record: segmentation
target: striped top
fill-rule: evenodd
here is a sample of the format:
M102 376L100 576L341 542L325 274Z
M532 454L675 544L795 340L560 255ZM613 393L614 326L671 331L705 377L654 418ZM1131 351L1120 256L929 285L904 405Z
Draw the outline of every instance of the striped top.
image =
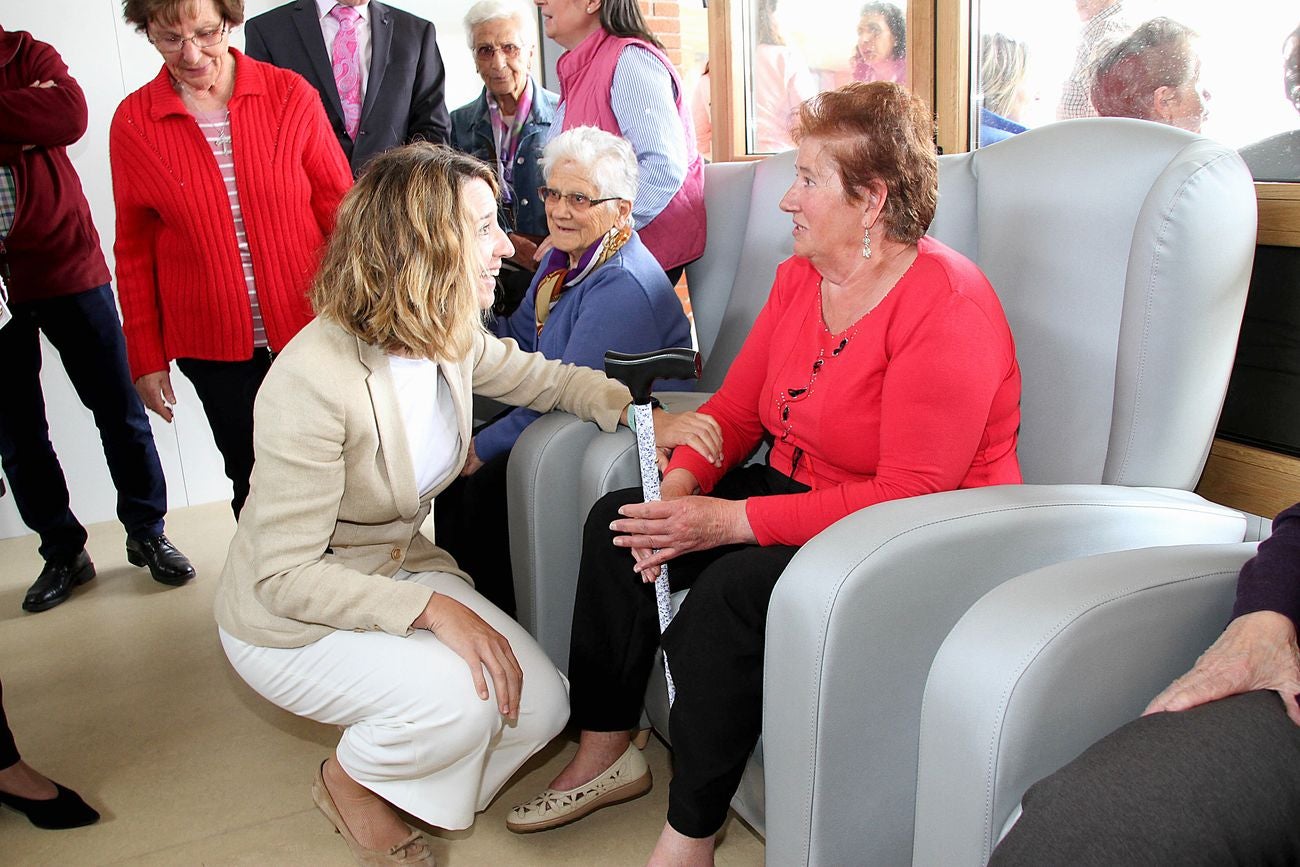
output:
M631 143L638 161L638 184L632 214L635 228L643 228L661 212L681 187L687 172L687 154L684 129L675 104L675 88L668 70L649 51L630 45L620 53L611 86L610 105L619 123L623 136ZM558 107L548 138L554 138L563 129L566 106L563 100Z
M223 180L230 205L245 283L248 293L252 316L253 344L256 348L266 347L268 343L256 292L253 264L241 208L236 180L229 111L223 110L215 112L197 112L195 118L212 152Z

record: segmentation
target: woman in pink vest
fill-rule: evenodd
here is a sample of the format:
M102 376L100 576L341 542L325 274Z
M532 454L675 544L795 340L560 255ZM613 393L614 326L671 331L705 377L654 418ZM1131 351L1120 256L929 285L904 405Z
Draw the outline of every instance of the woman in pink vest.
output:
M700 256L706 243L702 161L697 151L689 106L684 103L682 83L659 41L648 29L636 0L535 0L542 15L546 35L567 49L557 62L561 99L551 130L551 137L576 126L595 126L628 139L636 153L640 177L632 215L639 236L675 284L686 264Z

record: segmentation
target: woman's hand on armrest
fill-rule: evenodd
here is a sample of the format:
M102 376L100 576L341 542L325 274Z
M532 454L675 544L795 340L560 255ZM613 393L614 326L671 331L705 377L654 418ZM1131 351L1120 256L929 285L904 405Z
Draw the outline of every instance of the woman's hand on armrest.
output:
M717 421L710 415L692 411L680 413L671 413L661 409L654 409L655 444L659 452L660 471L666 469L667 457L676 446L688 445L715 466L722 466L723 446L721 429Z
M494 629L470 608L444 594L434 593L421 614L411 624L412 628L428 630L465 661L469 668L477 693L482 700L489 700L489 693L484 675L484 668L492 680L502 715L512 719L517 718L523 677L522 670L507 639Z
M1297 704L1297 695L1300 691L1300 653L1298 649L1295 626L1287 616L1271 611L1258 611L1242 615L1233 620L1215 642L1197 661L1192 670L1177 679L1149 704L1143 715L1164 711L1181 711L1222 698L1251 691L1268 689L1279 694L1292 721L1300 726L1300 708Z

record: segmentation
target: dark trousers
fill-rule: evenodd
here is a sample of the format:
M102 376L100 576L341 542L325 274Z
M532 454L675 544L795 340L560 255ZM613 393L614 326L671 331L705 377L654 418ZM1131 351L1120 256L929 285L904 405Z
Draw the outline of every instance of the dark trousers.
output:
M668 563L672 590L692 589L662 639L678 692L669 719L675 773L670 788L668 822L680 833L701 839L718 831L761 730L763 661L767 607L775 583L798 548L788 546L731 545L684 555ZM605 495L592 509L585 527L570 652L571 720L584 731L630 730L638 725L659 636L654 590L634 573L631 551L613 546L609 526L621 505L642 500L638 488ZM734 500L755 496L803 492L808 488L767 467L745 467L728 473L711 496Z
M131 537L145 537L163 533L167 489L146 412L129 376L122 332L110 287L105 285L82 293L13 305L14 319L0 331L0 375L4 384L0 404L0 458L24 523L40 536L40 555L47 560L70 558L82 550L88 534L71 511L66 480L51 443L40 379L42 360L39 333L43 332L57 351L77 395L94 419L117 496L117 516Z
M1259 691L1224 699L1181 712L1139 718L1104 738L1067 766L1031 787L1023 798L1023 815L992 855L992 866L1059 864L1086 865L1292 865L1300 863L1300 727L1290 722L1276 693Z
M257 348L250 359L236 362L203 360L187 358L177 359L177 365L194 386L202 405L217 447L223 458L225 473L232 483L233 491L231 507L237 520L249 491L249 483L254 461L253 436L253 409L256 395L272 361L271 353L265 348Z
M435 542L454 557L458 565L474 579L476 590L505 613L514 618L516 609L509 541L506 477L509 452L487 461L471 476L458 478L434 499Z
M2 683L0 683L0 770L8 768L20 761L20 756L11 731L9 727L3 705L3 690Z

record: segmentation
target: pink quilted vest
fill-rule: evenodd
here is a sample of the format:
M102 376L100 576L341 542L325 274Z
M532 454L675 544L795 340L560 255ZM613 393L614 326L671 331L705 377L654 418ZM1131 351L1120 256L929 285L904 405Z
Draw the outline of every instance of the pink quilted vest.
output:
M682 186L664 209L648 224L637 229L641 240L666 270L692 261L700 256L705 246L706 230L702 161L696 149L694 131L688 107L683 105L681 80L668 58L656 46L639 39L614 36L599 28L575 48L563 54L556 63L564 115L564 130L583 125L595 126L616 134L623 134L611 106L611 86L619 55L628 44L636 44L652 53L668 70L676 90L676 107L685 131L688 169Z

